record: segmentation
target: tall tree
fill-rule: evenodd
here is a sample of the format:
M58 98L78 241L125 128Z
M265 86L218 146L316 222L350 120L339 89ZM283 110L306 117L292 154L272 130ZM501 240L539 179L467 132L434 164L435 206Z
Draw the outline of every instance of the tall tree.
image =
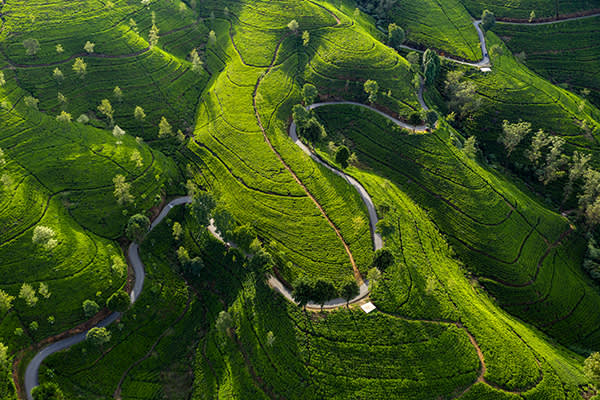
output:
M190 61L192 65L191 69L192 69L193 72L199 73L202 71L203 63L198 54L198 51L195 49L193 49L190 54Z
M95 44L89 41L87 41L84 46L84 50L89 54L94 53L94 50Z
M28 38L23 41L23 45L26 51L26 54L32 56L32 55L36 55L39 51L40 49L40 45L38 40L34 38Z
M211 194L205 191L195 191L192 201L190 205L192 215L200 226L206 226L210 223L210 219L212 216L213 211L216 207L216 201Z
M406 37L405 32L403 29L394 23L390 23L388 27L388 40L390 45L395 49L399 49L405 40Z
M99 305L94 301L92 300L87 299L83 301L82 306L84 313L84 315L88 318L90 318L96 314L97 314L100 309Z
M110 331L106 328L102 327L95 327L90 329L86 335L86 340L90 341L93 345L97 346L102 347L106 344L111 341L111 335Z
M288 26L289 30L293 32L295 34L297 34L299 29L299 23L294 19L290 21L287 26Z
M506 120L504 120L502 125L503 131L498 140L502 144L504 145L507 151L509 157L526 135L528 135L531 131L531 123L522 121L515 123L510 123Z
M349 304L349 301L359 295L360 291L355 279L349 277L349 278L345 279L341 286L340 291L340 295L345 299L347 303L346 304L348 308Z
M313 85L309 83L305 83L303 86L302 91L302 95L303 101L305 106L309 106L314 103L317 98L319 94L317 88Z
M368 101L371 103L375 103L377 99L377 95L379 90L379 86L377 82L369 79L364 84L364 90L368 95Z
M78 57L79 58L76 58L72 67L73 71L82 79L85 77L87 70L87 65L82 58Z
M126 178L123 175L119 174L113 178L114 187L114 191L113 193L119 205L123 205L128 203L132 203L135 197L130 193L131 187L130 183L126 182Z
M346 146L342 145L343 146L339 146L336 152L335 159L336 163L340 164L343 170L344 169L348 167L348 161L351 155L350 151Z
M481 23L483 30L487 31L491 29L495 24L495 14L490 11L486 9L482 13Z
M31 394L34 400L64 400L64 395L57 384L52 382L45 382L32 389Z
M141 214L134 214L128 221L126 229L126 234L129 239L137 243L141 243L148 231L150 226L150 220L145 215Z
M153 23L149 32L148 38L148 42L150 47L151 48L155 47L158 43L159 39L159 28L155 25L157 24Z
M103 99L98 107L97 106L98 111L108 118L111 128L114 124L114 120L113 117L114 111L112 106L109 100L107 99Z
M316 303L321 305L321 310L323 309L324 303L332 299L336 296L337 292L335 287L331 281L320 278L315 281L312 293L312 299Z
M58 84L62 83L62 82L64 79L64 75L62 71L57 67L53 70L53 77Z
M388 248L382 248L377 250L374 254L371 266L377 268L382 272L383 272L390 266L394 264L395 260L393 254Z
M312 298L313 289L314 283L308 277L304 276L299 278L294 282L293 287L292 297L299 305L305 309L306 305Z
M127 311L131 304L131 300L129 295L123 290L119 290L112 294L107 300L106 304L108 309L114 312L123 312Z
M172 127L164 116L162 116L160 121L159 123L159 127L158 138L162 138L173 135L173 132Z
M431 85L434 83L439 75L441 68L441 64L440 59L436 52L428 48L424 53L422 62L423 68L423 72L425 76L425 80L426 84Z

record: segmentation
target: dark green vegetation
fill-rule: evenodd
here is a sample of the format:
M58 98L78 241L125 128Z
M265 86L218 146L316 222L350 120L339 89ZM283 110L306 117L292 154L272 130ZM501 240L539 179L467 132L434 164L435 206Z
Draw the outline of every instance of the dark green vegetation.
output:
M531 16L531 12L535 11L535 17L539 19L553 19L560 16L583 13L589 10L596 10L600 9L600 2L597 0L557 0L553 1L541 0L521 0L517 1L503 0L484 0L460 0L472 15L480 15L484 9L488 9L495 13L497 17L509 19L515 19L527 22Z
M596 272L598 256L582 233L589 228L557 213L565 177L542 187L526 154L538 128L566 140L565 157L576 149L591 155L590 165L598 166L597 132L600 110L571 91L552 84L536 63L523 64L510 50L535 48L532 37L520 33L504 45L507 27L498 23L485 35L493 66L490 74L446 60L438 54L477 62L483 55L473 21L487 7L499 18L528 18L532 9L539 18L595 8L597 1L521 2L430 1L246 0L239 1L91 0L82 3L8 0L2 4L0 102L0 342L7 345L7 357L108 309L125 312L121 320L107 328L91 330L85 342L45 360L39 381L58 384L66 398L177 399L346 399L350 398L577 399L594 379L584 373L583 358L600 347L598 288L581 266ZM266 273L272 270L284 283L308 282L297 298L320 303L337 295L350 300L363 279L368 279L376 311L367 315L356 306L320 313L301 309L268 286ZM375 204L385 248L374 253L368 210L357 191L346 180L313 160L287 137L292 108L302 137L328 164L360 181ZM131 240L138 241L147 276L139 302L130 307L124 289L130 286L123 251ZM328 105L309 112L297 104L337 100L369 103L386 114L414 124L426 123L433 132L407 132L373 111L348 105ZM593 45L593 19L568 24L549 51L565 48L574 37ZM530 123L532 129L508 157L499 139L504 121ZM187 193L194 195L192 206L179 206L148 236L148 226L167 199ZM222 236L240 246L225 246L204 229L212 216ZM418 96L421 79L426 80L425 101L434 110L424 111ZM564 204L576 210L578 186ZM402 43L427 51L422 61ZM521 178L548 199L544 203L522 183ZM0 372L9 370L0 345ZM12 386L3 378L0 389L12 396ZM594 87L581 76L572 87ZM550 27L532 29L554 34Z
M600 17L564 22L559 24L532 26L497 24L494 30L506 43L510 50L515 54L523 55L525 64L541 75L560 85L564 85L571 90L581 93L587 88L590 92L586 97L597 106L600 106L600 44L598 38L598 27L600 23Z

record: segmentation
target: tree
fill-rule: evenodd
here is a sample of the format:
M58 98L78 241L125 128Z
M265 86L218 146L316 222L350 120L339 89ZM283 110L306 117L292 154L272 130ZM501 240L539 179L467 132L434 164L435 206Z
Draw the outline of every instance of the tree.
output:
M568 181L565 187L564 198L564 202L571 194L575 183L582 179L585 172L588 168L588 165L591 159L591 154L586 154L576 151L572 155L571 165L568 169Z
M226 311L221 311L218 316L216 321L215 326L218 332L223 336L229 335L230 330L234 328L234 323L230 313Z
M108 118L111 128L114 124L113 116L114 112L113 107L108 99L103 99L100 104L97 108L100 112L101 113Z
M373 80L367 80L364 84L364 90L368 95L368 100L370 103L374 103L377 99L377 94L379 90L379 86L377 82Z
M234 228L232 234L232 238L233 242L237 244L243 251L249 252L250 246L256 237L256 233L252 226L248 224L239 225Z
M304 47L307 47L309 45L310 41L310 33L307 31L303 31L302 36L302 43Z
M174 222L173 226L172 227L172 233L175 240L177 241L181 240L181 238L183 234L183 230L182 225L178 222Z
M87 299L83 301L82 306L84 313L87 318L90 318L98 313L100 309L100 307L96 302L92 300Z
M124 176L118 173L113 179L113 181L115 188L113 193L119 205L122 205L128 203L132 203L134 199L133 195L130 192L131 184L127 182Z
M461 81L464 76L464 71L457 70L448 72L446 81L445 82L445 94L449 99L448 108L462 119L463 119L471 115L481 107L481 98L477 95L476 86L472 81Z
M46 299L50 298L51 297L51 293L47 284L42 282L41 281L38 291L38 293L44 297Z
M486 9L487 10L484 10L482 14L481 23L483 30L487 31L491 29L495 24L495 17L494 13Z
M348 161L350 157L350 151L346 146L342 145L343 146L339 146L336 152L335 159L336 163L340 164L343 170L344 169L348 167Z
M214 208L212 213L212 217L217 231L221 236L227 240L231 235L232 230L234 229L235 223L233 216L228 210L221 206Z
M299 29L299 23L294 19L290 21L287 26L294 34L297 34Z
M309 83L305 83L302 89L302 95L303 101L305 106L308 106L314 103L317 98L319 94L317 88L313 85Z
M4 86L6 83L5 76L4 72L0 71L0 87Z
M90 329L86 335L86 340L90 341L93 345L97 346L102 347L111 340L111 333L106 328L95 327Z
M142 122L145 120L146 116L146 115L143 108L140 106L136 106L134 110L134 118L141 123Z
M348 277L342 284L340 290L340 294L346 301L349 307L349 301L359 295L360 291L355 279Z
M531 123L527 122L510 123L506 120L504 120L502 125L503 131L502 135L499 137L498 141L505 146L509 158L512 153L525 136L531 132Z
M312 299L313 289L314 284L307 276L302 276L295 281L293 285L292 297L298 304L305 309L307 303Z
M123 98L123 94L122 90L119 86L115 86L115 87L113 90L113 97L119 102L121 102Z
M39 299L38 298L35 294L36 293L34 288L30 285L26 283L24 283L21 287L19 294L19 298L25 301L26 305L30 307L34 307L37 303Z
M87 41L84 46L84 50L89 54L94 53L94 50L95 44L89 41Z
M190 54L190 59L192 66L191 68L193 72L199 73L202 71L203 63L198 54L197 50L193 49Z
M26 54L32 56L37 54L40 49L40 45L38 40L34 38L28 38L23 41L23 45L26 51Z
M311 117L303 126L299 126L299 133L305 138L309 141L314 142L318 141L326 136L325 130L323 126L315 117Z
M584 362L584 373L594 386L598 390L600 386L600 353L594 351Z
M190 206L192 215L200 226L205 226L209 225L210 221L213 211L216 207L216 202L212 195L205 191L197 191L194 195Z
M55 81L59 84L64 80L64 75L62 71L57 67L53 70L53 77Z
M89 122L89 118L86 114L82 114L77 118L76 122L83 124L87 124Z
M138 150L134 150L131 155L130 157L130 161L134 162L137 169L138 168L142 168L143 166L143 159L140 152Z
M23 99L24 102L26 106L33 109L38 110L39 101L40 100L32 96L25 96Z
M4 166L6 163L6 161L4 152L0 147L0 167Z
M425 120L428 127L433 130L438 120L438 113L434 110L427 110L425 113Z
M394 264L395 260L393 253L389 249L385 248L381 248L375 252L373 258L371 266L378 269L383 272L390 266Z
M63 93L59 92L57 94L57 100L64 105L68 102L67 98L66 97Z
M82 58L78 57L79 58L76 58L72 67L73 71L82 79L84 78L87 71L87 65Z
M428 48L424 53L422 62L423 68L423 72L425 76L425 80L426 84L431 85L434 83L439 75L441 68L441 64L440 59L436 52Z
M272 347L274 343L276 338L272 331L268 331L266 337L266 343L268 347Z
M63 48L62 44L57 44L55 47L55 49L58 54L62 54L64 52L64 48Z
M214 30L212 30L209 32L208 39L208 45L215 45L216 43L217 37L216 39L216 34Z
M125 135L126 133L124 130L117 125L116 124L113 128L112 133L116 138L119 138Z
M138 243L142 242L150 227L150 221L148 217L142 214L134 214L128 221L126 229L126 236L132 241Z
M388 41L391 46L396 49L399 49L406 37L405 32L403 29L394 23L388 24Z
M131 304L131 300L129 295L123 290L118 290L109 297L107 301L106 305L108 309L114 312L124 312L128 309Z
M14 296L11 296L4 291L0 289L0 316L1 316L12 308L13 302L15 298Z
M66 112L63 109L60 114L56 116L56 119L58 122L65 123L71 122L72 118L71 114Z
M40 385L33 388L31 393L34 400L63 400L64 396L62 392L57 384L52 382L45 382Z
M164 116L162 116L159 124L159 128L158 137L161 138L168 136L171 136L173 133L172 127Z
M316 303L321 305L321 310L323 309L324 303L332 299L336 296L337 292L335 287L331 281L320 278L315 281L312 294L312 298Z
M156 46L159 40L159 30L155 23L153 21L148 37L149 47L152 48Z
M533 136L531 145L530 150L526 151L526 155L530 162L539 167L540 160L542 159L542 150L550 143L550 139L548 135L541 129Z
M535 20L536 16L536 14L534 10L532 10L529 17L528 22L531 23Z
M569 160L567 156L563 154L563 147L565 143L564 139L556 136L550 137L550 150L546 156L545 165L543 169L538 173L540 181L545 185L546 185L564 176L567 172L562 169L568 164Z
M478 150L475 136L469 136L471 137L467 138L462 149L463 153L469 158L473 159L476 157L477 153Z
M295 104L292 109L292 116L294 121L299 129L301 129L305 127L311 117L311 113L301 104Z
M45 249L50 250L54 248L58 243L55 238L55 234L54 230L46 226L39 225L34 228L32 239L32 243L45 248Z

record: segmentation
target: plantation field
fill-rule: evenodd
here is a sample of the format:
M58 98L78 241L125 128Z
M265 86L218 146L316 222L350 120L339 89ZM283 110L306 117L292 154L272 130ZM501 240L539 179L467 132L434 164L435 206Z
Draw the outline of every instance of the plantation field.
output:
M584 89L590 89L588 99L597 106L600 106L600 61L600 46L597 39L600 17L561 22L557 24L532 26L522 25L499 24L493 29L505 42L510 50L515 54L523 52L526 57L525 62L528 67L557 84L566 84L570 90L580 93Z
M388 16L394 22L406 30L408 43L424 49L429 48L437 49L443 54L475 62L481 60L483 56L479 44L478 36L469 14L459 0L432 1L422 1L412 0L408 1L396 2Z
M502 129L502 120L516 122L520 120L530 122L534 132L540 129L554 135L560 135L565 139L568 152L575 150L594 153L598 151L597 138L594 129L600 125L600 109L575 94L552 84L530 70L515 58L495 34L487 33L486 38L489 47L498 46L498 52L491 52L493 66L492 72L485 74L468 71L465 77L476 85L476 91L482 102L481 107L468 118L461 126L468 133L476 136L489 157L499 159L504 156L505 151L497 141L498 136ZM524 163L523 149L531 142L525 139L515 153L515 160ZM584 120L589 129L589 133L585 132L582 127ZM592 163L597 165L598 157L593 156Z
M600 9L600 2L597 0L559 0L555 1L539 0L521 0L517 1L499 0L486 1L476 0L460 0L473 16L479 17L484 9L488 9L496 14L496 17L523 20L528 21L531 11L535 11L536 18L550 19L559 16L575 14L581 13L590 10L596 10Z
M6 344L20 385L28 362L48 338L79 325L104 308L111 294L132 287L139 262L135 256L129 269L124 253L134 235L124 235L131 216L140 213L152 219L177 195L192 205L175 207L140 244L139 253L147 276L139 300L108 328L110 340L103 345L87 340L47 358L40 369L39 382L57 382L67 399L514 399L576 399L592 394L583 367L584 356L600 348L600 293L581 267L586 251L585 227L550 208L560 187L534 187L539 197L499 167L506 155L497 139L504 121L522 120L566 140L567 155L576 149L594 155L591 164L598 167L600 110L597 106L595 18L552 25L498 25L485 35L492 69L488 74L453 60L479 61L483 56L474 22L487 7L501 18L547 18L600 8L598 0L556 1L440 0L357 3L352 0L141 0L84 1L6 0L0 6L0 287L12 298L0 297L0 343ZM298 278L327 279L338 289L348 278L370 286L361 302L320 312L301 308L272 288L274 276L289 289ZM324 125L323 137L305 144L328 164L357 180L368 192L362 197L346 179L312 159L287 133L300 104L343 100L372 106L326 105L309 112ZM432 71L387 45L385 20L405 28L409 47L431 48L443 56L437 84L421 83ZM444 79L459 68L482 104L478 111L451 119ZM388 267L375 268L372 226L379 220L378 231L394 258ZM402 121L427 120L434 130L407 131L373 109ZM210 217L219 231L228 214L232 220L222 236L239 244L219 242L204 226ZM483 156L471 159L461 150L466 136L477 136ZM514 153L515 170L526 170L525 139ZM233 230L243 224L257 240L250 246ZM337 158L342 144L352 152L347 168ZM319 91L315 99L305 99L308 82ZM216 205L209 218L202 215L212 195ZM368 300L377 308L368 315L358 307ZM84 312L85 300L96 301L98 310ZM377 82L377 95L367 94L368 80ZM435 125L425 103L440 114ZM590 87L589 101L584 101L581 89Z
M438 228L448 239L468 268L503 306L513 313L534 324L566 344L593 348L599 344L587 335L595 331L597 322L588 323L590 314L587 309L596 307L600 298L579 267L583 248L581 239L572 234L572 228L565 219L551 212L501 177L469 161L450 142L450 128L442 128L430 135L411 135L392 126L383 117L348 106L335 105L319 108L317 113L336 142L345 141L357 155L360 163L370 170L380 171L408 194L426 210ZM324 146L319 152L325 157L330 157ZM406 307L415 307L408 301ZM415 239L406 239L409 244Z

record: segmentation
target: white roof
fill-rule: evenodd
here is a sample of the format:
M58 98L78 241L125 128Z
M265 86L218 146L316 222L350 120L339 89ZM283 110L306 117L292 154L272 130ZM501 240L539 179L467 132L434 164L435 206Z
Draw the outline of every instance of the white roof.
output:
M361 306L361 308L364 312L368 314L376 309L376 307L372 302L368 302Z
M492 71L491 68L487 67L484 67L480 68L480 71L483 72L490 72Z

